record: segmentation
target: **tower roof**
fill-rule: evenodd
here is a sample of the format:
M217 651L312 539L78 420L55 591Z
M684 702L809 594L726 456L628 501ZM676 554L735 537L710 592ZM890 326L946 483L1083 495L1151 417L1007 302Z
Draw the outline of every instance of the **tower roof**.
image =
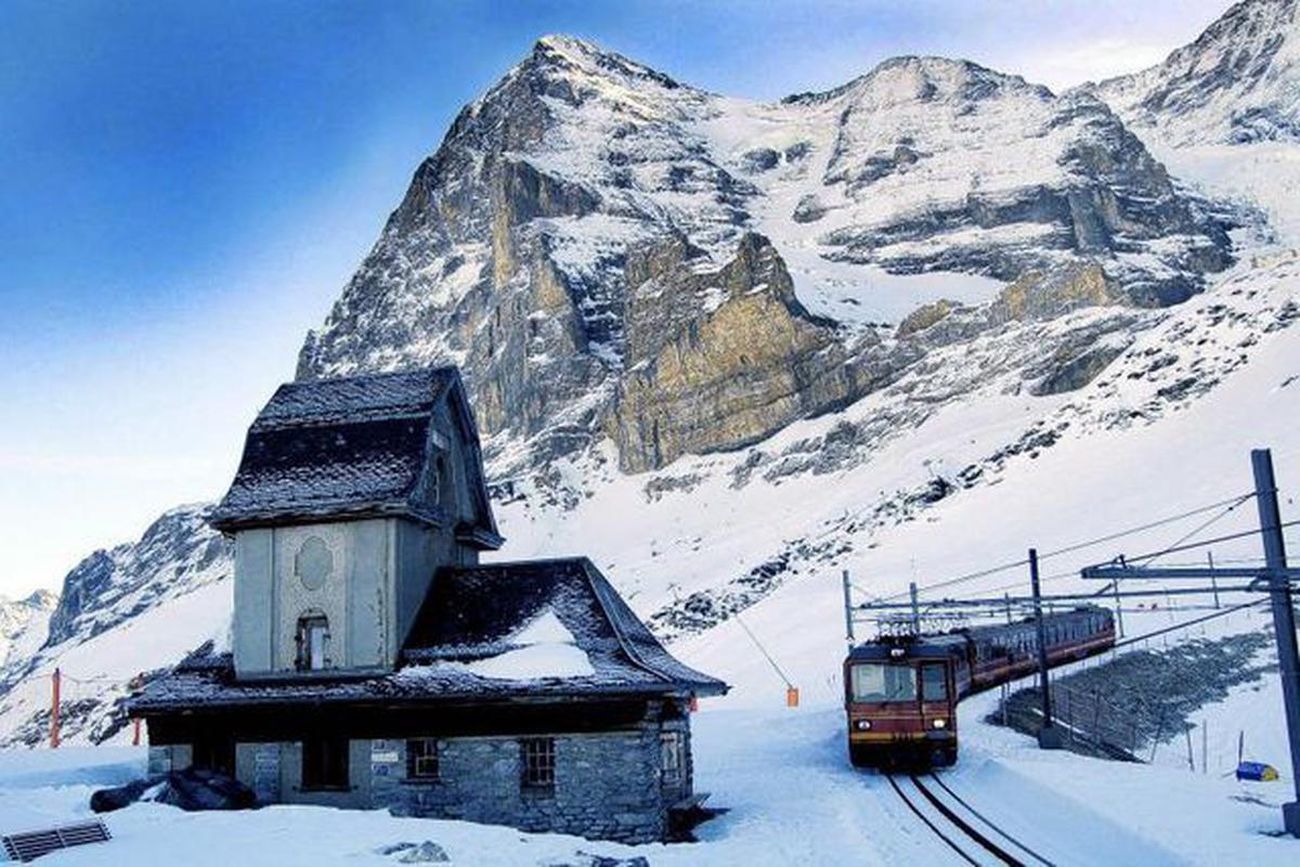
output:
M465 542L491 550L500 545L484 479L478 435L458 370L454 366L289 383L278 389L250 427L238 471L232 485L212 516L211 525L224 531L257 526L381 516L400 516L435 525L451 519L438 504L428 502L421 487L434 457L435 421L440 415L451 420L453 429L443 433L461 437L474 517L455 529Z

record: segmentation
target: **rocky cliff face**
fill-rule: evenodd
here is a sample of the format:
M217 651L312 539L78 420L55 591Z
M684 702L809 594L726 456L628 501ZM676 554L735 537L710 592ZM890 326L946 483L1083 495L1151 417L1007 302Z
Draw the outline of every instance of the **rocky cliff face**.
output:
M1298 0L1249 0L1235 4L1194 42L1175 51L1162 63L1142 72L1105 81L1091 90L1114 107L1135 130L1174 146L1300 140L1300 22L1297 18Z
M48 634L41 647L51 649L71 640L85 641L169 599L184 595L206 584L230 577L233 553L229 541L206 525L208 505L178 507L164 514L148 528L137 542L122 544L110 550L95 551L66 575L60 596L49 617Z
M1064 96L973 64L934 58L899 58L835 91L761 105L705 93L625 58L566 37L547 37L495 87L461 112L438 151L420 166L405 197L322 328L308 336L300 357L300 378L441 362L457 362L465 373L498 475L510 475L610 436L626 471L660 468L682 454L731 449L757 441L795 420L845 405L890 380L928 348L919 332L900 342L891 327L932 293L925 275L937 272L975 287L975 303L991 302L990 286L1036 274L1087 270L1108 287L1105 300L1152 307L1183 300L1231 260L1225 226L1184 195L1103 102L1083 93Z

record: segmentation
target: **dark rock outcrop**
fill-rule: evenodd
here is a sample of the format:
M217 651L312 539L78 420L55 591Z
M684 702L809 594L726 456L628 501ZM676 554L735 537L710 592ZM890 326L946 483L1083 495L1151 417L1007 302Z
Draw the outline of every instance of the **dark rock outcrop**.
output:
M251 789L229 776L218 772L191 768L145 779L136 780L123 786L98 790L92 794L90 801L91 810L96 813L112 812L141 800L167 804L188 811L251 809L257 805L256 797Z

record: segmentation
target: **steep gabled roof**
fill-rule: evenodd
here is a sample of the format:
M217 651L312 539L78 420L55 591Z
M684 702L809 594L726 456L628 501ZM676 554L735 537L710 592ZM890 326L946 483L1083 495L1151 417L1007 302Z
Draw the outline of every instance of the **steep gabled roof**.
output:
M438 525L448 519L440 507L424 503L417 493L431 457L432 430L438 406L444 401L464 443L469 488L474 507L474 520L457 531L471 544L492 550L500 545L483 476L479 439L458 370L450 367L290 383L279 388L250 427L239 469L229 491L213 514L212 525L223 530L291 521L318 520L395 514Z
M438 575L408 637L403 656L408 664L431 667L428 675L436 680L440 663L454 664L446 673L455 675L460 687L485 692L496 688L502 678L485 678L457 668L499 658L519 648L516 643L530 624L552 614L591 664L592 674L565 677L571 688L599 690L601 686L641 684L652 690L710 695L727 691L725 683L686 666L670 655L629 608L591 561L585 557L490 564L445 570Z
M497 564L443 570L437 576L408 640L396 673L329 677L236 680L230 655L194 655L131 701L132 713L168 713L199 706L207 708L296 703L451 702L704 695L725 693L728 686L677 661L659 644L588 559L574 558ZM537 648L524 636L543 621L559 622L565 648L586 658L581 672L512 671L511 655Z

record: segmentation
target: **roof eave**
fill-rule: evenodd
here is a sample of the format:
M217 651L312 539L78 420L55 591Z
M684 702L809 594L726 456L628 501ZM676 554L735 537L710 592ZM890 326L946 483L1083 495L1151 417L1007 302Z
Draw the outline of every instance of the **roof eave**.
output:
M408 501L379 501L352 504L340 503L323 504L312 508L292 508L257 510L232 510L224 512L219 506L208 520L208 524L218 532L231 533L236 531L289 524L323 523L371 518L404 518L432 527L445 526L448 517L440 510L415 509Z
M461 525L456 528L455 537L458 542L483 551L496 551L504 544L505 539L493 530L478 526Z

